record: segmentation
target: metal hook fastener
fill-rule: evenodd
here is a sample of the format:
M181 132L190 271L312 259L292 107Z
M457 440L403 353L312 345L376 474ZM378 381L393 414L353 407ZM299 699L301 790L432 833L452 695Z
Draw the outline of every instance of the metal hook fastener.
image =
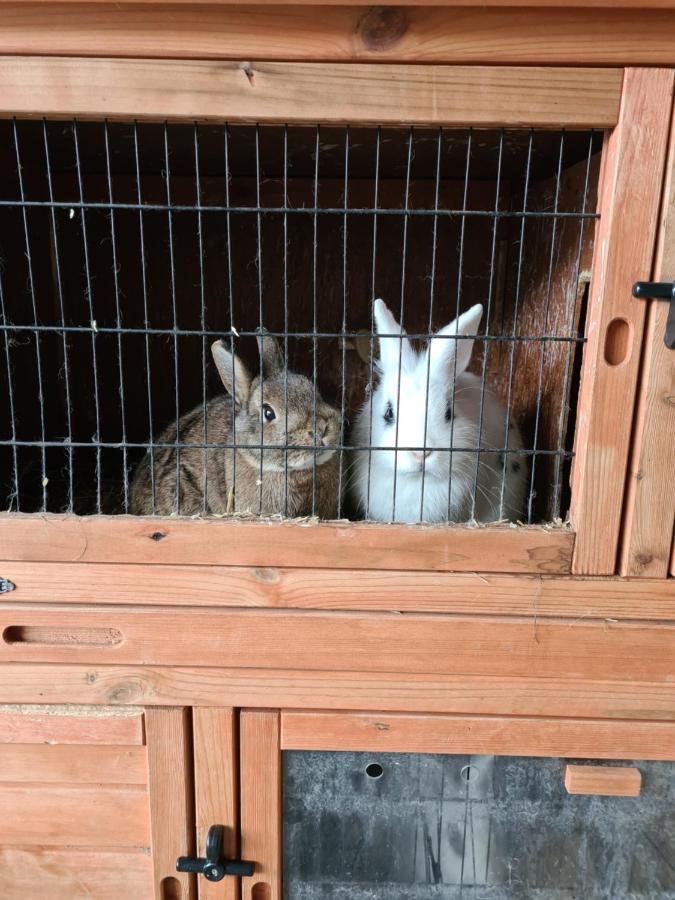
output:
M638 282L633 285L632 296L638 299L652 299L669 301L670 305L664 338L665 345L670 349L675 349L675 281L671 282Z
M212 825L209 829L206 844L206 857L179 857L176 863L177 872L200 874L213 883L222 880L226 875L239 876L252 876L255 868L253 863L240 860L225 860L222 855L223 849L224 827L220 825Z

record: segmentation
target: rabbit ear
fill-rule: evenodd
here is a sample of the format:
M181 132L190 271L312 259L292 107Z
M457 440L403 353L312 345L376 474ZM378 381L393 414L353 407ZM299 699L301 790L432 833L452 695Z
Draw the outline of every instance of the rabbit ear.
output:
M268 334L264 328L257 336L258 347L261 361L261 369L262 373L265 377L269 377L284 370L284 357L278 341L276 338Z
M483 312L482 304L477 304L437 332L437 336L442 336L443 340L430 340L430 367L433 375L446 375L447 367L452 364L454 373L455 369L453 361L456 355L456 373L460 374L465 371L469 364L473 349L474 341L466 339L454 341L443 336L462 335L476 335Z
M231 351L221 339L213 343L211 347L212 355L222 381L227 391L234 399L237 406L241 407L247 402L250 392L251 378L246 367L236 354Z
M383 370L398 371L400 361L402 366L411 360L413 353L408 337L399 338L395 337L379 338L379 347L380 365ZM374 315L377 333L391 335L406 335L405 331L397 322L383 300L377 298L374 303Z

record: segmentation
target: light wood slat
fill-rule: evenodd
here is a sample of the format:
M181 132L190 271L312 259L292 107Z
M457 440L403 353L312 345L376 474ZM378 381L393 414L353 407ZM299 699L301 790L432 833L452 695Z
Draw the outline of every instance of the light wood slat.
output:
M176 872L176 859L180 856L194 855L194 821L192 789L192 763L189 752L190 740L188 710L181 708L148 708L145 713L148 751L149 789L155 900L178 897L182 900L196 900L196 875Z
M139 787L103 787L99 785L88 787L60 787L52 785L29 786L0 784L0 820L2 824L2 845L76 846L96 848L117 847L149 848L150 838L147 791Z
M108 747L104 746L35 744L10 744L0 743L0 782L30 782L88 784L130 784L147 785L147 755L144 747ZM0 740L5 739L0 731Z
M152 865L149 854L140 852L84 851L73 848L62 850L35 847L19 848L0 848L0 896L5 900L29 900L36 897L43 897L49 900L136 900L152 900Z
M636 797L640 795L641 785L641 773L636 767L612 767L573 765L567 764L565 771L565 786L568 793L575 795L596 795L609 796Z
M675 353L664 345L664 336L670 304L660 301L649 301L645 334L645 348L638 399L634 442L627 493L621 564L622 575L664 577L668 575L675 511ZM662 201L660 230L653 277L654 281L675 281L675 109L671 121L670 143Z
M283 710L281 717L281 750L345 751L534 756L549 757L587 757L599 759L642 759L675 760L675 723L653 722L606 721L589 719L567 719L540 717L407 715L384 713L300 712Z
M674 72L666 69L627 69L618 124L606 142L600 189L601 221L596 235L589 303L575 446L576 454L573 473L571 518L577 532L572 568L576 574L610 574L615 571L630 437L645 313L644 303L631 298L632 282L650 274L672 101ZM627 332L626 353L611 349L612 324L623 321Z
M469 126L612 127L617 120L622 77L622 69L390 65L308 63L97 59L62 57L19 56L0 58L0 114L23 116L43 115L51 117L216 120L291 123L346 123L456 125Z
M19 702L39 696L50 702L60 702L65 697L83 702L118 703L140 702L147 705L186 704L206 706L222 705L237 707L280 707L300 709L369 710L471 714L550 716L675 721L675 684L579 678L541 678L534 675L519 677L466 675L403 675L392 673L302 671L294 670L177 667L34 664L0 664L0 692L3 697Z
M237 765L239 753L235 714L232 709L207 707L193 709L193 735L197 850L200 855L204 855L208 831L211 826L217 824L225 826L223 853L226 859L238 859L238 778ZM238 900L240 888L239 877L228 876L221 882L210 882L204 878L198 878L199 900Z
M240 715L241 820L242 858L255 862L254 876L242 878L242 900L282 900L281 877L281 840L282 818L281 795L282 783L279 735L279 713L275 711L261 711L243 710Z
M0 662L47 662L209 666L249 667L384 672L528 676L659 682L675 681L675 626L663 623L553 620L548 619L410 614L235 610L30 607L0 606L0 633L19 628L28 635L34 626L43 634L53 631L59 635L82 626L115 627L124 637L117 646L103 649L87 645L12 643L0 642Z
M18 586L10 596L14 603L125 604L313 609L454 612L464 613L674 620L675 616L675 584L662 579L576 578L561 576L523 576L495 574L284 568L100 564L34 563L0 562L0 573Z
M670 64L673 58L672 37L675 27L673 9L653 10L646 16L643 10L582 8L516 9L459 7L450 16L445 9L422 6L377 7L366 11L354 6L291 6L271 7L148 3L128 5L120 15L119 4L90 2L6 2L0 5L0 53L32 55L117 56L315 61L374 61L430 63L587 64Z
M383 569L400 570L475 571L478 563L484 571L561 574L570 571L574 535L567 529L488 527L482 528L352 524L301 525L296 523L152 518L0 514L0 545L4 560L176 564L189 564Z
M142 712L135 710L121 710L116 707L91 709L64 706L48 709L38 706L22 707L0 707L0 742L5 743L36 744L50 743L54 744L125 745L143 745L143 721Z

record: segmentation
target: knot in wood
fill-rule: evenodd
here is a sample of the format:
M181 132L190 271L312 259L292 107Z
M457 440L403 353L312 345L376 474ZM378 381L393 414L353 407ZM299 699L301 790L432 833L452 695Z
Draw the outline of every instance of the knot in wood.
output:
M366 49L376 51L385 51L396 45L408 30L408 23L406 11L401 7L381 6L372 8L361 17L357 25L357 33Z

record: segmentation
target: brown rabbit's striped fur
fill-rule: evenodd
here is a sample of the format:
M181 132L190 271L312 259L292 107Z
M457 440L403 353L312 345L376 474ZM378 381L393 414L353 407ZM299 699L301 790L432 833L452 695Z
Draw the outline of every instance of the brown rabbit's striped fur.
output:
M268 334L258 337L264 375L251 379L242 361L219 340L212 345L213 357L229 396L221 395L206 403L206 442L204 438L204 408L201 404L165 430L157 443L220 444L231 446L187 449L159 448L153 451L154 483L154 504L149 454L138 466L131 485L131 513L141 515L254 513L264 515L282 514L292 517L314 515L326 519L335 518L338 510L338 459L332 447L340 438L340 415L320 397L306 377L286 371L278 342ZM260 450L247 445L272 445L264 451L261 471ZM262 408L271 409L275 417L267 422Z

